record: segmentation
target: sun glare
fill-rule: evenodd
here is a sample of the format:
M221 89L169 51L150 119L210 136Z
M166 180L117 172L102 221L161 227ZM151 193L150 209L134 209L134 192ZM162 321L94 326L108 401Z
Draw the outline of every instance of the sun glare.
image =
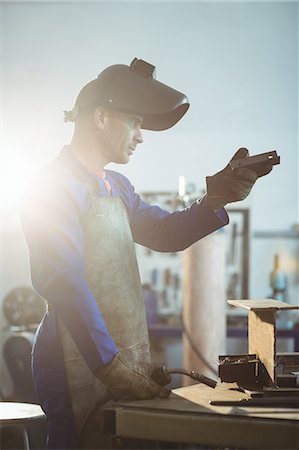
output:
M3 212L9 211L18 207L19 203L27 184L32 177L35 171L33 166L30 162L23 160L19 158L17 161L10 158L2 158L1 165L0 190L1 208L3 208Z

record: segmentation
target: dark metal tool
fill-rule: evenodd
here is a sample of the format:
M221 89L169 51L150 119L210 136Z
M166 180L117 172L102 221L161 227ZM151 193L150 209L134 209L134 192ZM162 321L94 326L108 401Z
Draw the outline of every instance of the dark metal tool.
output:
M185 369L179 368L166 368L165 366L161 366L154 370L151 377L154 381L162 386L164 386L170 383L172 374L181 374L189 377L194 380L204 384L212 388L216 387L217 383L216 381L198 373L194 371L189 371Z
M265 368L258 358L256 354L242 354L240 355L220 355L218 365L218 375L221 381L230 383L237 382L238 385L244 388L252 390L261 390L265 384L267 386L267 374Z
M251 407L271 407L294 408L299 408L299 403L298 398L289 397L275 398L269 398L262 397L264 398L254 398L234 400L220 400L210 401L210 404L214 406L230 406Z
M247 168L252 170L256 172L258 176L261 176L268 173L274 165L280 164L280 158L275 150L267 152L240 159L234 159L229 163L232 169L241 168Z

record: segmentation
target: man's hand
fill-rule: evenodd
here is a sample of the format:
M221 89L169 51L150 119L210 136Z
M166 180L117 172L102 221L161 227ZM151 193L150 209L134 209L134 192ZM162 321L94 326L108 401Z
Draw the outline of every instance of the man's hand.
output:
M104 365L97 370L95 374L107 387L108 392L114 400L131 400L148 399L156 397L167 398L170 394L170 390L157 384L152 380L150 378L151 373L155 366L148 363L140 363L145 366L141 368L144 370L138 370L138 367L134 368L129 367L121 358L118 354L117 354L111 363Z
M229 164L222 170L214 175L206 177L207 193L207 202L210 209L217 210L229 203L244 200L249 194L255 182L258 177L257 173L247 168L238 168L233 170ZM244 158L249 156L249 151L245 148L240 148L233 157L232 160Z

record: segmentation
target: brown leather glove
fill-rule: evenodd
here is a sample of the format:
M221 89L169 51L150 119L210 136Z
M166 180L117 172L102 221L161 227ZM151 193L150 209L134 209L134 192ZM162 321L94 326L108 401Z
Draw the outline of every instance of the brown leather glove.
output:
M255 182L258 177L257 173L247 168L242 168L232 169L229 163L223 170L215 174L216 175L206 177L207 193L207 202L210 209L217 210L229 203L244 200L249 194ZM246 148L240 148L233 157L232 160L247 157L250 155Z
M121 358L119 354L117 354L111 363L104 365L97 370L95 374L106 386L109 394L113 400L135 400L148 399L156 397L167 398L170 394L170 390L159 385L150 379L151 373L155 365L148 363L141 363L132 368L125 362Z

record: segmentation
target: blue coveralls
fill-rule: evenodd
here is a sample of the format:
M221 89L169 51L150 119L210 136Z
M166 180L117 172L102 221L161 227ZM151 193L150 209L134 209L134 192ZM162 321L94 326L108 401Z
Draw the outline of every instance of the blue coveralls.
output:
M72 153L70 147L65 146L58 157L41 170L27 190L21 205L21 223L30 253L30 262L32 283L37 293L48 302L49 307L36 333L32 359L34 379L40 403L47 416L48 424L48 448L74 448L76 439L76 429L67 384L61 344L57 328L56 317L60 317L92 371L111 361L117 352L116 346L109 334L100 311L84 276L84 237L81 223L90 206L90 199L86 183L97 183L100 196L109 195L103 180L87 170ZM128 179L116 171L106 170L106 177L112 188L111 195L120 197L126 208L134 241L156 251L171 252L183 250L198 240L228 223L228 216L224 209L215 212L208 209L205 197L184 210L171 213L165 211L159 207L146 204L134 190Z

